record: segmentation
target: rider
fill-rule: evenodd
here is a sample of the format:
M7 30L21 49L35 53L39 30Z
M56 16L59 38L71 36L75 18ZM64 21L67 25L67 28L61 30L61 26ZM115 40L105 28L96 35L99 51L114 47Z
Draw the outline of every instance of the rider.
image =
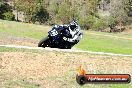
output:
M72 38L63 37L64 40L72 43L78 43L82 37L82 33L80 31L80 27L77 23L76 21L72 21L69 25L68 27L71 37Z

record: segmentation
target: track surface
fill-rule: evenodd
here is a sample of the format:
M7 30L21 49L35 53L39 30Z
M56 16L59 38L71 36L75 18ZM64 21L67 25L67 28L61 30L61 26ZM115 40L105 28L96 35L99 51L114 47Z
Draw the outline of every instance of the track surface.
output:
M74 52L83 53L96 54L105 55L118 56L130 56L131 58L132 55L120 54L109 53L103 52L98 52L86 51L74 49L62 49L52 48L48 48L34 47L25 46L11 45L0 45L0 47L4 47L17 48L29 49L42 50L52 51L56 51L69 52Z

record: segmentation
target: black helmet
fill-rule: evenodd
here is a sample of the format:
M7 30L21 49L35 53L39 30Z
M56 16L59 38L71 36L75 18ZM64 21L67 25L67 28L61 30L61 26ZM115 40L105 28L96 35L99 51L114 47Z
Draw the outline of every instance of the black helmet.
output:
M77 25L76 22L72 21L69 26L70 26L70 28L72 31L76 29Z

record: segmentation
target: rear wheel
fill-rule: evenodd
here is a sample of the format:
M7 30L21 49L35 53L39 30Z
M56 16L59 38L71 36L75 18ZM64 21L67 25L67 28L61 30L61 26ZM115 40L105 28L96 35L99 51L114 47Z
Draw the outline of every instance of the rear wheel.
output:
M49 45L49 37L48 36L44 38L38 43L38 47L44 47L44 48Z

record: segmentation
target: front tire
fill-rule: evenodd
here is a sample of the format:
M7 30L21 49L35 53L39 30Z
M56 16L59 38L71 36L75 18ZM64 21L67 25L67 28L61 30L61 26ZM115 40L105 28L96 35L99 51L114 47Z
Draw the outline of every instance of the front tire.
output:
M43 47L44 49L47 45L48 47L49 37L48 36L44 38L38 43L38 47Z

